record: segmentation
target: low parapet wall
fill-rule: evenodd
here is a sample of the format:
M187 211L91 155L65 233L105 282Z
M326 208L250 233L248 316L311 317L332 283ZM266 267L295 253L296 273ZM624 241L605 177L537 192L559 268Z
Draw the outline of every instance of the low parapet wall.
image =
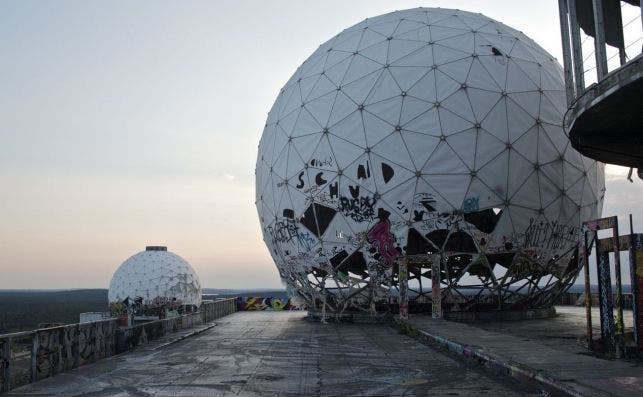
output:
M117 327L117 319L67 325L8 334L0 335L0 393L9 391L13 388L45 378L123 352L172 332L208 323L216 319L233 313L237 311L235 298L204 302L198 312L167 319L153 321L128 327Z

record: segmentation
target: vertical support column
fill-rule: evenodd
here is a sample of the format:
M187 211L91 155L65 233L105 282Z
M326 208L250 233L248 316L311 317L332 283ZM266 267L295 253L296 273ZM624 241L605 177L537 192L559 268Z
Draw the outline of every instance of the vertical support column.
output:
M572 45L572 52L574 72L575 90L575 97L579 97L584 91L585 87L583 65L582 46L580 38L580 28L578 22L576 10L576 0L568 0L568 8L569 14Z
M613 353L615 349L614 321L613 314L613 306L609 257L609 252L604 252L600 249L600 245L595 237L597 253L597 270L600 314L601 334L604 347L607 352Z
M612 242L614 254L615 264L616 302L617 314L617 318L616 325L618 333L623 337L624 337L623 307L622 302L623 299L622 294L621 270L620 261L620 249L619 236L618 221L615 220L613 228L613 235Z
M0 389L0 393L7 392L11 390L11 372L13 364L12 355L12 345L13 343L12 338L6 338L2 346L2 351L0 355L0 359L3 361L1 378L2 382L2 388Z
M587 333L588 349L591 350L592 348L593 331L592 328L592 316L591 311L592 307L591 292L590 276L589 265L589 248L587 236L587 231L583 232L584 237L583 242L584 242L583 251L584 280L585 296L586 321L587 325Z
M570 36L568 16L568 7L567 0L558 0L559 10L559 16L561 28L561 34L563 54L563 58L565 82L567 104L568 108L574 100L574 82L572 68L570 40Z
M399 316L401 320L408 320L408 261L406 256L398 261L398 285L399 295L398 299L399 309Z
M639 351L643 351L643 234L636 234L630 233L631 242L630 247L630 258L631 280L633 299L633 316L634 336L636 345Z
M432 294L432 318L437 319L442 318L441 290L440 287L440 275L442 255L437 254L433 255L433 259L431 265Z
M31 378L31 383L38 381L38 366L39 340L39 336L37 331L33 333L32 338L31 361L31 372L30 370Z
M602 0L592 0L593 5L593 9L595 29L595 55L597 74L598 80L602 80L608 72L605 37L603 7Z

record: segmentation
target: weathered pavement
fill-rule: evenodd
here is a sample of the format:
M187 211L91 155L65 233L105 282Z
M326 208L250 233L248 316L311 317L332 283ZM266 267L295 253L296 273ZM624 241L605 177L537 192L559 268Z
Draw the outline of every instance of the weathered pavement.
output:
M461 356L475 358L502 373L527 380L534 380L541 384L550 384L552 390L569 395L608 396L643 396L643 362L639 360L606 360L589 355L587 351L577 343L577 338L585 333L585 308L557 307L558 316L550 319L479 323L470 325L440 320L435 320L423 315L411 316L410 325L418 333L418 337L430 343L442 346ZM624 316L626 328L631 322L631 311ZM600 335L599 325L595 324L594 335ZM596 324L598 317L597 308L593 316Z
M536 390L502 378L494 378L476 366L467 365L401 334L388 325L319 324L306 321L304 312L240 312L217 320L218 325L197 335L155 350L147 348L101 361L12 391L7 396L31 395L46 396L223 396L231 395L252 396L354 396L359 395L454 396L503 395L503 397L536 394Z

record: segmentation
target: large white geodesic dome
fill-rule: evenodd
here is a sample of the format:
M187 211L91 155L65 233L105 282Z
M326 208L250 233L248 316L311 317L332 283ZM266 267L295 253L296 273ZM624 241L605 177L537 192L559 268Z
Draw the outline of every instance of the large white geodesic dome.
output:
M256 168L256 202L264 238L283 280L315 308L324 301L330 311L386 309L397 295L397 259L408 258L411 296L416 307L430 303L432 261L441 261L440 280L445 310L517 309L546 306L575 279L578 271L577 231L583 221L600 217L604 188L603 165L580 155L571 146L561 126L566 107L562 69L554 58L523 33L482 15L453 9L417 8L370 18L346 29L319 47L296 71L280 92L269 114L260 143Z
M127 298L132 305L137 299L142 298L141 304L150 307L168 305L189 305L200 306L202 300L201 285L197 275L187 261L163 247L150 246L145 250L130 257L117 269L112 278L109 286L108 299L109 303L123 303Z

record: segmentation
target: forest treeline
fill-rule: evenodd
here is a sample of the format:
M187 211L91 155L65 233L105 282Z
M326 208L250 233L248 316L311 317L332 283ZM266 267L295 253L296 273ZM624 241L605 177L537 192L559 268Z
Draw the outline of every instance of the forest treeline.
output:
M0 290L0 334L4 333L35 329L42 323L77 323L79 319L79 314L83 312L106 311L108 307L107 289L85 289L83 290L49 291L31 290Z

